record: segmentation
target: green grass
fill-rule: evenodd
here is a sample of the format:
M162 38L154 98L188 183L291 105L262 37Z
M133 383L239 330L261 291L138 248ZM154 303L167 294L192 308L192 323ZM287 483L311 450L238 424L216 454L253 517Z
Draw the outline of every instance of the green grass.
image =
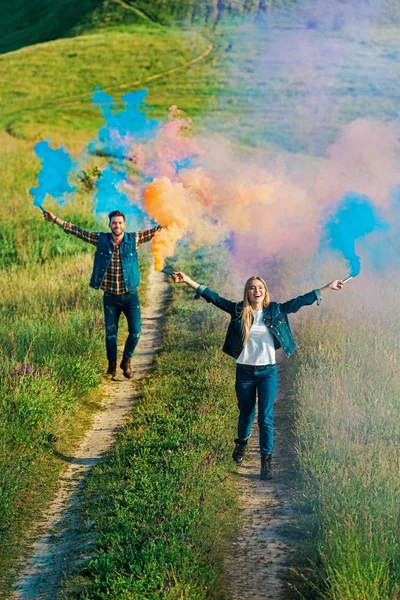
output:
M227 318L204 302L194 302L191 290L174 287L172 304L169 308L162 349L151 375L140 383L140 403L133 412L131 421L119 438L108 459L91 473L85 488L83 522L91 524L84 531L96 545L94 551L71 575L66 585L68 598L124 598L128 596L144 598L163 598L168 589L168 597L198 599L207 597L221 600L225 597L222 571L223 540L232 529L232 514L235 506L234 497L227 482L231 467L231 455L236 419L236 402L233 384L233 361L221 353L221 323ZM197 277L206 276L204 269L180 260ZM206 259L206 263L216 271L216 266Z
M395 118L400 99L396 76L397 59L400 54L399 38L394 27L380 27L365 39L335 31L330 32L307 29L303 24L292 28L278 20L270 29L256 31L251 24L225 24L210 35L216 46L209 58L192 67L146 82L146 78L180 65L203 52L210 42L197 32L131 25L113 25L106 31L71 39L63 39L22 50L0 57L0 73L3 83L0 104L2 111L0 125L14 136L29 139L50 136L59 142L81 144L85 135L94 134L101 121L98 111L90 104L90 96L96 86L106 89L118 99L127 90L149 87L149 105L155 108L154 114L165 118L167 106L175 102L192 117L201 117L201 128L207 127L240 143L320 156L343 128L358 117L370 116L380 119ZM324 72L323 84L316 86L314 77ZM305 54L293 55L293 47L304 48ZM40 86L31 85L32 80L40 81ZM319 52L311 53L315 45Z
M12 5L3 1L2 16L0 27L0 53L9 52L27 46L66 37L71 37L107 29L124 28L131 25L143 24L160 28L164 25L201 25L206 24L212 27L221 18L225 20L226 15L258 13L259 1L238 0L231 6L231 10L216 10L218 4L213 0L170 0L166 2L162 0L82 0L33 0L28 4L23 0L15 0ZM264 0L264 13L293 5L293 0Z
M398 416L399 404L398 372L400 361L396 295L388 291L391 316L388 321L381 315L375 320L361 308L357 319L354 315L355 303L341 319L330 313L320 320L308 321L300 329L301 349L298 357L299 367L295 386L297 451L303 485L299 499L303 515L300 519L301 527L308 532L309 541L301 550L310 566L303 573L307 580L308 597L335 600L391 600L400 592L399 502L400 490L398 451L400 432Z
M63 455L72 455L74 446L89 424L94 410L98 410L100 406L92 392L98 388L105 365L101 295L87 285L90 275L93 259L90 254L75 253L71 258L62 257L39 265L17 266L0 272L3 284L0 296L0 363L0 526L2 545L0 557L0 593L5 592L11 580L10 570L26 541L23 534L39 516L44 505L51 497L59 474L66 465ZM143 255L141 265L142 271L149 266ZM60 438L56 445L52 441L53 435Z
M3 284L0 296L1 336L0 353L1 362L0 385L0 525L2 545L0 560L0 591L9 583L6 573L23 546L23 533L40 512L44 501L49 498L60 470L66 464L56 458L51 438L55 435L60 437L62 447L66 448L71 434L70 428L81 429L75 420L78 409L87 427L89 415L94 407L94 397L89 403L88 392L98 386L100 378L100 358L103 349L102 326L100 319L99 300L89 288L82 286L82 277L87 278L91 257L79 255L67 260L54 261L44 266L23 266L1 271Z

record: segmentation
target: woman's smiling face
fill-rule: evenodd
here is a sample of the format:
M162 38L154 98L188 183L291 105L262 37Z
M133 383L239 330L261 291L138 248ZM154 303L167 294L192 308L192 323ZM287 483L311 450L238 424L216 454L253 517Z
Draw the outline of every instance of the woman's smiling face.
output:
M248 298L251 305L263 305L266 293L265 286L261 281L257 279L253 279L250 284L248 291Z

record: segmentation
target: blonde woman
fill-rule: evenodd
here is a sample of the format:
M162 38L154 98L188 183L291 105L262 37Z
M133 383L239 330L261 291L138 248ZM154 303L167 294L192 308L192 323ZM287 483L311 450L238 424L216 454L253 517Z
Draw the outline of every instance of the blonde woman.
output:
M238 433L232 458L238 465L242 463L255 414L256 402L256 395L258 395L258 418L261 461L260 479L271 479L272 475L271 459L273 447L274 425L274 407L278 383L275 351L280 347L288 358L296 348L287 315L315 302L319 305L323 294L331 290L341 290L345 284L339 280L335 280L321 288L283 303L272 302L265 282L260 276L252 276L245 283L243 302L235 302L227 300L205 286L197 283L182 272L174 272L173 278L176 283L185 283L196 291L196 298L202 297L207 301L231 315L223 350L229 355L236 359L236 376L235 387L239 408Z

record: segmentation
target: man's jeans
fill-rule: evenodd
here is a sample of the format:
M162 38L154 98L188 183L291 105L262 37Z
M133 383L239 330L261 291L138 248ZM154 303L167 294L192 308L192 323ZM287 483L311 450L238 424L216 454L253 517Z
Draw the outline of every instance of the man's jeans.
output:
M278 383L277 370L276 365L256 366L241 365L237 364L236 369L236 378L235 387L238 400L239 413L238 430L238 438L243 441L247 440L251 433L252 424L255 416L256 398L256 393L258 390L258 419L260 443L260 454L271 454L273 447L274 425L274 405L277 393Z
M131 358L133 354L140 337L141 325L139 298L137 292L128 292L120 295L116 295L105 293L103 298L104 314L106 337L106 348L108 361L113 362L117 362L117 339L119 318L123 311L127 319L129 334L126 341L123 356L125 358Z

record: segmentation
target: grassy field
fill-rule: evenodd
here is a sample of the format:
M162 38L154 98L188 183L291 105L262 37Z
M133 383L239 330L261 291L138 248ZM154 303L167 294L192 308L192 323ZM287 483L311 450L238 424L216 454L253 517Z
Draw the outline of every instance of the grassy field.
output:
M58 434L57 451L64 454L76 442L78 420L87 424L97 399L87 394L100 382L103 351L100 298L86 286L92 260L88 248L44 221L28 195L40 166L33 153L34 142L48 136L76 153L95 133L101 121L89 98L97 85L119 98L123 92L149 86L149 102L157 116L165 116L169 105L177 104L195 119L196 131L221 133L237 143L292 153L293 159L320 157L341 129L357 117L370 116L383 119L396 117L400 93L397 78L400 41L396 27L377 28L365 36L277 23L266 30L229 24L211 33L215 47L208 59L187 70L184 63L203 52L210 42L201 33L160 27L131 12L131 22L124 11L88 0L62 24L62 29L36 28L36 10L58 8L45 0L33 4L25 29L17 31L16 21L5 20L4 50L40 41L45 30L55 37L84 33L81 37L60 39L1 56L0 262L3 285L0 294L1 325L0 442L0 530L2 542L2 593L7 589L11 565L21 549L22 534L51 493L63 462L55 457L53 436ZM220 566L220 540L226 530L219 503L226 501L233 511L233 498L223 485L226 480L227 434L233 399L224 392L230 373L219 351L221 324L216 316L208 329L202 320L208 308L192 307L181 289L176 294L162 354L157 363L157 378L144 384L137 420L121 439L113 455L90 479L85 510L94 518L100 550L84 570L70 579L70 597L101 598L111 589L116 597L123 597L130 585L145 586L159 598L169 590L169 597L211 598L223 584L215 575ZM302 573L308 581L307 597L334 600L392 600L399 593L398 506L398 361L396 291L393 283L389 311L381 298L371 327L371 306L361 297L350 304L346 316L329 313L299 329L300 352L296 384L298 461L303 477L299 494L302 531L309 532L304 552L312 567ZM76 202L57 212L88 228L95 225L89 194L80 191ZM143 478L143 496L153 509L155 491L160 497L160 521L153 523L147 510L137 516L132 509L139 501L132 478ZM148 571L140 561L140 543L145 532L151 532L146 550ZM107 490L107 516L101 513L97 492ZM206 386L215 399L199 404L199 391ZM179 502L177 494L186 499L167 529L165 523ZM146 83L147 78L178 66L182 70ZM212 507L208 499L218 489L216 516L211 524ZM204 347L197 337L209 334L212 345ZM195 332L185 325L183 338L180 324L195 322ZM204 373L217 365L211 382ZM158 572L154 565L164 561L168 566ZM170 448L160 441L167 430ZM130 475L121 482L121 471ZM122 574L118 581L111 572Z
M87 394L99 385L100 377L100 359L103 347L99 300L88 288L82 286L82 277L87 277L90 266L90 256L77 255L70 259L55 260L45 266L16 267L2 272L1 314L0 439L0 520L1 542L0 567L2 592L8 582L6 570L18 556L24 543L23 532L27 530L54 489L58 473L66 463L56 457L54 440L59 436L60 442L57 446L58 455L67 454L89 422L90 416L97 404L96 397ZM79 409L79 424L76 420L76 414Z
M302 485L299 503L301 514L300 525L310 540L301 551L309 566L303 573L307 581L307 597L334 600L390 600L398 597L400 590L399 506L400 488L398 448L400 439L398 374L400 361L397 291L394 272L390 290L385 286L385 314L380 313L379 305L369 310L363 309L359 295L355 292L345 313L340 316L328 313L320 320L304 323L299 331L303 346L298 357L299 368L295 384L297 454L302 477Z

